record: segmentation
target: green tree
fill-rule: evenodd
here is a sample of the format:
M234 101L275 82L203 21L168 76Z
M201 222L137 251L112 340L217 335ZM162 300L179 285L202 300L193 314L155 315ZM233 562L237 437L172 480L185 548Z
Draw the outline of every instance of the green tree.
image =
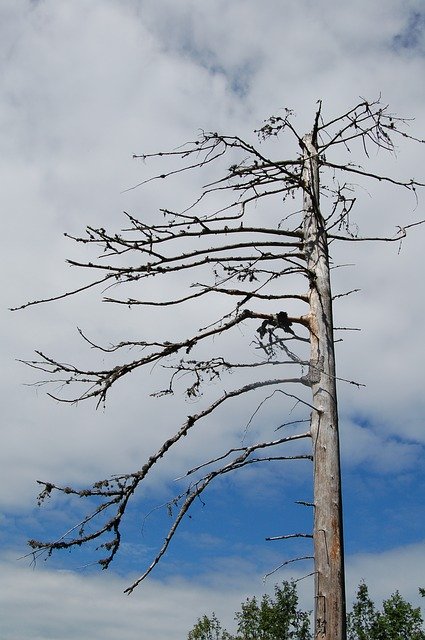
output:
M221 624L214 613L213 613L211 618L205 615L201 618L198 621L188 635L188 640L232 640L232 636L227 631L222 628Z
M371 638L375 628L378 615L373 602L369 597L368 588L365 583L360 583L357 593L357 599L353 606L352 612L347 615L347 634L348 640L368 640Z
M284 581L281 586L276 585L274 598L264 595L259 603L255 597L246 599L241 608L235 615L237 630L234 636L224 629L214 613L211 618L205 615L200 618L188 635L188 640L311 640L310 613L298 609L298 596L295 582ZM352 610L347 617L347 640L425 640L425 632L420 607L415 608L400 595L398 590L383 602L381 611L377 609L370 597L367 585L363 581L358 588ZM419 588L420 595L425 596L425 589Z
M302 611L298 609L298 596L295 583L285 581L280 585L275 586L274 598L268 595L263 595L260 602L254 597L248 598L241 605L241 610L235 613L235 620L237 624L237 630L236 635L232 635L223 629L215 614L210 619L205 615L200 618L188 636L188 640L311 640L309 613Z
M414 608L409 602L405 601L398 591L393 594L383 602L382 612L376 610L374 604L369 596L367 585L361 582L357 592L357 599L353 606L352 612L347 617L347 628L348 640L425 640L425 632L423 628L423 621L420 608Z

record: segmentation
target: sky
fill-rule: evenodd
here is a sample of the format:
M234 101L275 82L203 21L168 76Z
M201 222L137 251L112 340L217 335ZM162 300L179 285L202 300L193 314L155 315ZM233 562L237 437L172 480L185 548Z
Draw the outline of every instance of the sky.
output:
M239 442L253 412L241 403L232 405L181 447L152 477L132 508L121 552L108 571L100 571L91 552L63 553L32 566L26 540L61 533L75 523L82 506L53 500L38 509L36 480L81 484L139 468L167 434L203 401L149 397L159 371L121 383L102 410L87 402L76 407L54 402L36 382L37 375L16 360L33 358L34 349L86 363L93 355L81 341L76 326L104 343L173 326L183 332L189 320L185 315L155 314L149 319L101 303L101 291L12 313L9 308L82 285L87 275L66 265L65 258L84 259L84 247L73 245L63 234L81 234L87 224L120 230L125 210L141 217L162 206L180 205L203 184L195 173L173 182L126 191L159 170L159 164L133 160L133 155L174 148L208 130L251 138L267 116L293 108L298 132L309 132L319 98L330 118L347 110L362 97L383 99L394 113L411 118L409 134L425 138L425 10L422 0L359 0L355 4L336 0L229 0L4 0L0 3L1 97L0 105L2 246L1 375L2 438L0 473L0 634L3 640L93 639L151 640L184 638L199 616L213 612L231 628L234 611L246 596L272 591L276 581L301 578L312 569L306 561L264 577L290 557L309 553L305 543L266 543L264 538L308 526L308 513L293 500L309 498L311 488L308 464L249 472L222 481L206 495L205 506L197 504L158 569L129 597L122 591L146 568L162 539L168 519L162 508L180 475L204 454ZM364 578L377 604L395 590L417 605L425 571L424 490L424 344L422 328L425 306L422 292L424 227L415 227L402 244L356 244L335 248L335 261L346 266L332 272L334 293L360 288L335 307L336 325L361 328L360 332L347 332L337 347L338 373L345 378L365 383L366 387L339 386L348 602L352 602L357 585ZM407 195L385 185L359 186L356 223L362 233L393 235L397 226L425 218L424 193L417 204ZM424 147L401 139L395 156L372 155L373 168L395 177L423 179ZM280 412L277 401L258 413L249 425L253 437L277 424L269 421ZM312 585L309 577L298 583L302 607L312 608ZM195 318L209 318L206 303ZM287 152L277 140L276 158Z

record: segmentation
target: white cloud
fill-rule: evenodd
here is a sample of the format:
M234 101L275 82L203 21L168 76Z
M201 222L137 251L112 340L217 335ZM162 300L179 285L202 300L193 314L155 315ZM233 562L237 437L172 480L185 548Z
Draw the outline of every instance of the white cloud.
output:
M364 4L361 12L328 1L316 25L317 7L305 2L312 20L306 22L304 11L273 3L260 12L255 2L221 6L227 18L210 5L194 6L190 3L71 3L9 3L4 47L7 54L4 118L8 125L3 136L10 152L1 165L6 177L4 204L9 237L17 239L4 248L12 279L6 279L5 296L9 305L81 284L81 275L59 266L70 249L59 233L64 230L77 233L87 222L120 226L119 212L123 207L140 212L144 194L138 190L120 196L119 189L138 181L142 166L126 161L132 152L165 145L170 135L172 145L188 137L199 125L216 122L232 129L242 114L251 111L252 121L238 122L238 127L249 129L279 104L298 106L300 126L305 126L322 82L325 108L333 112L373 85L419 116L423 114L416 81L409 84L401 99L393 90L394 73L405 83L418 59L400 60L387 48L393 34L403 29L407 8L395 1L391 3ZM409 338L423 312L423 299L414 293L415 266L421 242L419 235L405 241L406 249L398 259L390 248L341 248L339 260L359 261L355 271L335 272L337 290L360 284L366 290L355 298L342 301L341 323L363 327L363 336L348 335L341 351L341 375L369 383L367 392L341 392L349 411L360 403L365 413L388 420L386 432L393 435L401 421L409 423L409 437L419 438L422 431L416 408L421 387L422 353L419 343ZM118 440L139 431L138 405L133 406L130 392L114 415L113 405L104 417L82 409L77 413L38 400L35 406L29 395L17 391L16 382L31 377L17 368L7 374L12 386L9 424L20 422L9 438L9 447L23 459L30 452L22 477L34 473L34 458L53 468L68 467L75 456L87 467L94 448L108 461L112 434L103 446L101 433L119 421L119 411L131 411L133 423L121 425ZM32 310L3 319L10 324L9 354L25 357L35 345L53 353L73 354L81 349L74 325L87 326L91 337L119 335L122 319L110 309L93 304L87 295L79 301ZM246 61L254 48L261 51L245 103L226 91L226 73L211 76L196 55L179 55L185 31L200 46L212 51L225 71ZM352 78L359 58L353 58L353 46L359 46L365 59L379 59L380 73L361 67L361 81ZM392 228L403 216L392 195L380 201ZM138 326L137 313L125 318L130 332ZM27 425L27 447L20 446L22 425ZM366 208L378 206L366 200L363 219L375 218ZM283 46L293 62L274 54ZM258 87L267 82L267 94L259 100ZM176 25L170 38L166 38L168 19ZM405 171L406 157L390 169ZM335 69L326 63L337 56L341 66ZM262 35L267 26L270 45L265 48ZM374 26L379 14L382 27L377 35ZM71 248L72 255L83 255L82 248ZM369 287L370 273L376 274L374 284ZM292 85L294 73L298 73L300 82ZM147 205L151 207L152 193L148 189ZM396 288L398 305L390 300ZM329 89L328 78L338 85ZM40 411L35 421L30 413ZM288 86L278 80L286 76ZM151 434L145 446L150 449ZM347 81L352 83L348 96Z
M418 592L418 588L423 586L423 577L425 573L424 555L425 543L422 541L415 544L395 548L381 553L359 554L347 558L347 601L352 602L355 596L355 589L363 579L369 587L371 597L378 606L391 594L398 590L404 598L416 606L423 606L423 601Z
M118 577L113 574L86 575L69 571L53 571L43 567L33 569L9 556L1 559L2 607L1 635L4 640L46 640L53 637L65 640L81 636L88 637L92 640L121 638L125 640L154 640L166 637L171 640L184 638L199 617L205 613L209 616L214 610L226 628L233 629L233 614L246 597L273 591L273 585L281 580L302 577L297 570L277 573L264 584L248 564L227 558L225 565L218 565L215 572L189 580L177 578L165 581L149 580L131 596L125 596L123 592L132 576ZM413 545L392 549L383 553L354 555L347 558L347 600L350 608L359 582L364 580L369 587L371 596L378 606L397 589L405 599L417 606L421 604L417 588L423 584L424 567L424 542ZM298 585L301 607L308 610L311 605L311 580L302 580Z
M3 640L16 640L58 638L65 640L80 636L89 637L93 640L97 638L111 639L119 637L125 640L184 637L195 621L194 612L202 607L203 602L222 602L222 596L200 586L178 579L165 583L150 581L143 592L131 597L125 596L123 591L127 583L122 579L112 576L104 580L104 576L87 577L71 572L56 572L40 569L31 570L24 567L17 567L15 562L3 562L2 567L3 595L2 602L3 609L1 631Z
M423 455L423 447L416 443L400 441L390 437L385 433L380 433L370 424L366 426L343 420L341 425L342 437L342 457L345 464L349 467L360 465L367 465L368 470L391 473L398 473L415 467Z

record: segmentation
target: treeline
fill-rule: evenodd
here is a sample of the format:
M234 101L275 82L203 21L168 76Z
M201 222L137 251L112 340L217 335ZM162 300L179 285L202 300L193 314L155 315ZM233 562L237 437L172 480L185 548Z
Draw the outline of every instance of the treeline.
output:
M240 611L235 612L236 634L229 633L222 625L214 613L209 617L205 615L199 619L188 635L188 640L312 640L312 634L310 624L311 612L300 610L299 605L296 583L285 581L280 585L276 585L274 596L263 595L260 601L256 597L246 599L241 605ZM355 601L350 612L347 616L347 640L425 640L425 629L420 607L415 608L400 595L398 590L382 603L382 607L378 610L370 597L367 585L362 582L358 588ZM425 589L419 588L420 595L425 596Z

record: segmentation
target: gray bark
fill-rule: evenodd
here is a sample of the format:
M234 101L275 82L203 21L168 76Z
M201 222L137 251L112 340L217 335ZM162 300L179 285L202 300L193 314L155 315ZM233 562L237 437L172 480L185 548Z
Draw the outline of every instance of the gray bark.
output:
M345 619L345 593L340 460L333 330L328 244L324 221L319 207L319 176L317 150L312 134L303 137L305 166L303 172L304 202L304 233L307 264L310 274L310 373L314 409L311 415L311 427L314 467L314 527L313 531L315 564L315 626L314 639L319 640L346 640Z

